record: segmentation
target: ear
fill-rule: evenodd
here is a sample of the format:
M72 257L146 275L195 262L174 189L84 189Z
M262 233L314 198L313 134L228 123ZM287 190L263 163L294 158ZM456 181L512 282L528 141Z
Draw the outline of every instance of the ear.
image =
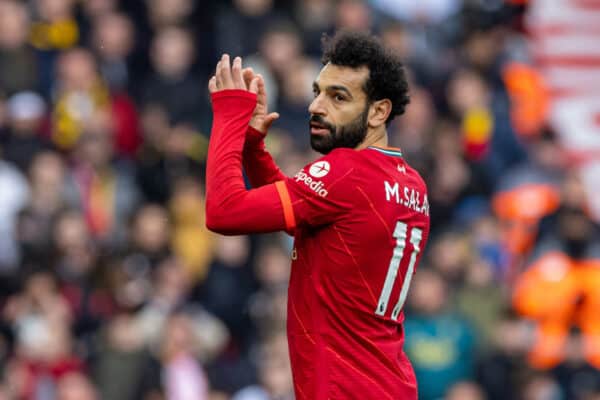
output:
M383 125L384 125L390 114L392 109L392 102L388 99L381 99L373 102L370 107L369 111L368 124L371 128L378 128Z

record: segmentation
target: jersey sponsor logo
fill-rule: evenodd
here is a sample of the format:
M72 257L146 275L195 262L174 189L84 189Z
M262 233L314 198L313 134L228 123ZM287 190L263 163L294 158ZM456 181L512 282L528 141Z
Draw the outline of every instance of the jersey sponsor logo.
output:
M297 173L294 177L295 181L304 183L307 186L313 191L317 193L319 196L324 197L328 196L328 191L324 187L324 183L321 181L315 180L310 176L302 170Z
M329 173L330 169L330 165L329 162L322 160L324 161L318 161L314 163L310 166L309 171L310 175L316 178L320 178L325 176Z
M384 188L387 201L396 203L407 207L412 210L429 216L429 206L427 194L422 195L418 190L405 186L404 186L402 191L400 190L401 186L396 182L392 185L388 181L384 181Z

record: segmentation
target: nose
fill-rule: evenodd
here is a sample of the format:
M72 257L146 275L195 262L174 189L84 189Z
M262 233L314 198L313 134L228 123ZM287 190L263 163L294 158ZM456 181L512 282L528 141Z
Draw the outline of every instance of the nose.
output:
M324 115L326 114L324 105L322 99L322 94L317 95L310 104L308 108L309 113L313 115Z

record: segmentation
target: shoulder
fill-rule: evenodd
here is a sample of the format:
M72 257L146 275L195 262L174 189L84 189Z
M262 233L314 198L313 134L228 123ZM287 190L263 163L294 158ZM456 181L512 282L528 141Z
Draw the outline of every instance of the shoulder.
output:
M351 149L336 149L329 153L307 164L299 173L303 173L310 177L314 180L315 179L330 183L336 182L340 180L345 180L351 177L355 171L356 163L356 154L357 152Z
M323 198L342 197L348 192L348 188L353 186L349 184L353 179L356 173L354 158L356 157L354 149L336 149L329 153L307 164L291 178L288 179L288 183L293 187L298 188L301 192L313 195L317 195Z

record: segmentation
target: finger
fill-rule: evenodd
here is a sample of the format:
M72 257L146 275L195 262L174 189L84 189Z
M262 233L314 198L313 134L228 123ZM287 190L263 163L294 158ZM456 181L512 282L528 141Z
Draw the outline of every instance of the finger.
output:
M269 130L274 121L278 119L280 116L278 113L274 112L267 115L264 120L264 126L266 130Z
M232 77L235 88L240 89L247 89L247 87L244 81L242 73L242 61L241 57L235 57L233 63L231 73L232 73Z
M215 81L217 89L219 90L222 88L222 84L221 80L220 75L221 62L219 61L217 64L215 71Z
M259 93L258 92L258 77L254 77L256 78L253 78L248 88L249 91L255 94Z
M234 86L231 74L230 59L228 54L223 54L221 61L220 69L219 73L222 86L222 89L233 89Z
M246 87L250 87L249 86L251 82L254 77L254 72L252 68L250 67L246 68L244 68L242 73Z
M209 80L208 85L209 91L211 94L217 91L218 91L217 82L217 80L215 76L214 76Z
M261 104L263 104L266 108L267 104L266 91L263 77L259 74L257 74L258 82L258 90L257 94L258 98L257 101Z

